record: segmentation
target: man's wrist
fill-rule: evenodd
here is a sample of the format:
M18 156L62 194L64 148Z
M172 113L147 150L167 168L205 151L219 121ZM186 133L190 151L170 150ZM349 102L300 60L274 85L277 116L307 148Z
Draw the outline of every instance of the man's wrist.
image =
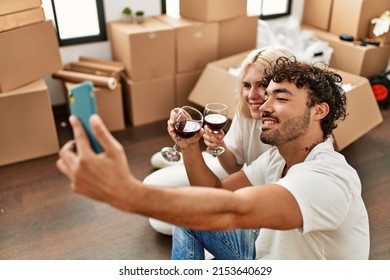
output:
M199 142L194 142L196 143L186 143L185 145L181 146L179 145L182 152L188 152L190 153L195 152L200 150L200 147Z

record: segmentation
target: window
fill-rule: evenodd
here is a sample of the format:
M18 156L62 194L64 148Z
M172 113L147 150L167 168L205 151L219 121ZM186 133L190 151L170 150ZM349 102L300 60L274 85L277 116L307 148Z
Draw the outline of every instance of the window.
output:
M107 38L104 13L103 0L55 0L47 1L43 0L43 4L46 17L54 21L60 46L93 42L107 40Z
M260 9L260 19L271 19L289 15L291 10L291 1L293 0L260 0L261 4Z

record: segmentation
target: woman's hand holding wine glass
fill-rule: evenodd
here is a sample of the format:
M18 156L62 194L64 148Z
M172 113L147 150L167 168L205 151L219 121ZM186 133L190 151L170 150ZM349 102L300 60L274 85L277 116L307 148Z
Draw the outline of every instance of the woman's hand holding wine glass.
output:
M183 106L176 111L172 111L170 120L173 119L174 121L173 126L175 134L179 142L181 138L182 139L187 139L192 137L197 134L202 127L203 123L203 114L195 108L188 106ZM176 144L172 147L165 147L160 151L164 159L170 162L175 162L181 159L180 153L177 151L178 143L174 143Z

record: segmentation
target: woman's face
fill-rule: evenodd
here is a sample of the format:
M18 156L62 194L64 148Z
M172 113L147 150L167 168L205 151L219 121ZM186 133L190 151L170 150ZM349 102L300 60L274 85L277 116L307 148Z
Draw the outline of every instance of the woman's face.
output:
M264 96L265 89L260 86L263 75L264 69L250 65L247 70L246 74L243 76L242 85L242 90L243 98L247 105L251 113L252 118L257 119L262 119L259 110L260 106L264 103Z

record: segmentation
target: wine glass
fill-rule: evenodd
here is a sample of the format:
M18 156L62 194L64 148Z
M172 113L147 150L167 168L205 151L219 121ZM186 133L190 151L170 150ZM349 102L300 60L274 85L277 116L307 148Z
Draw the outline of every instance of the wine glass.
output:
M174 128L175 132L179 139L183 138L184 139L190 138L194 136L201 128L203 124L203 114L197 109L190 106L184 106L180 108L175 117ZM181 159L181 155L177 150L178 145L176 142L173 147L165 147L161 150L161 154L166 161L170 162L176 162Z
M226 105L222 103L209 103L205 105L204 114L204 120L208 127L213 130L214 133L218 133L218 131L222 129L226 124L228 119L228 110ZM214 156L217 156L221 154L226 150L222 147L213 148L207 147L206 152Z

